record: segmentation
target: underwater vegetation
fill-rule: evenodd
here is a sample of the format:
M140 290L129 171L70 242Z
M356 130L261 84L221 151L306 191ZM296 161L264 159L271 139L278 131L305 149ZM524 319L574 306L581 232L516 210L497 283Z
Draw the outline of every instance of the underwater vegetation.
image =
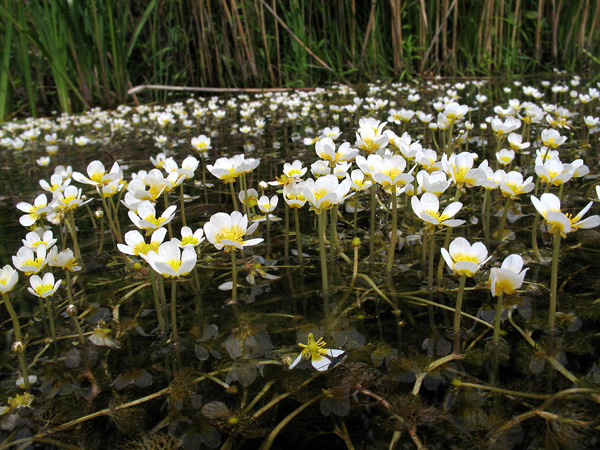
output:
M599 251L599 91L596 83L558 71L549 81L431 80L409 83L371 84L355 88L343 84L307 91L186 99L166 105L137 105L3 123L0 129L2 226L1 254L0 448L309 448L591 448L598 446L600 282L596 258Z

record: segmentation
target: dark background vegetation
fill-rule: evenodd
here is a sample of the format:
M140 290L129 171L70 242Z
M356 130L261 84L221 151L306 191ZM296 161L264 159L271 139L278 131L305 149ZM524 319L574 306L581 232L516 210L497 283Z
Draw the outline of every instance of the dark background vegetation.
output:
M132 101L127 89L142 84L158 84L211 87L290 87L311 86L338 81L350 82L371 81L379 78L398 79L420 75L471 76L520 74L547 71L556 66L583 74L592 70L599 63L600 0L210 0L0 0L0 120L17 116L46 114L52 110L78 111L94 106L109 108ZM164 101L165 91L152 91L144 101Z

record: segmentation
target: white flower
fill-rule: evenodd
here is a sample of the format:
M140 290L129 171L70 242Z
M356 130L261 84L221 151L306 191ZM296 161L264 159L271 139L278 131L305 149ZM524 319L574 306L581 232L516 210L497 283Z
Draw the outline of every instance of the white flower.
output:
M309 333L307 339L307 344L303 344L299 343L298 345L304 349L302 351L298 356L290 365L289 368L292 369L303 359L310 359L313 367L319 371L324 371L329 369L332 362L332 358L336 358L342 355L345 351L338 349L329 349L325 348L326 344L321 337L316 341L315 341L312 333Z
M191 139L191 144L193 148L203 156L205 156L207 151L211 149L211 139L205 135L201 135Z
M13 267L9 265L5 265L0 271L0 293L5 294L9 292L13 289L16 284L18 280L18 273Z
M520 288L524 280L525 275L528 269L522 270L523 266L523 260L521 256L516 254L510 254L503 262L500 268L492 268L490 272L490 289L493 296L498 296L502 294L513 295L516 290Z
M247 215L242 215L239 211L235 211L230 214L224 213L217 213L211 216L210 220L204 224L204 233L209 242L214 245L217 250L223 250L227 252L236 249L242 250L246 246L251 246L256 245L262 242L263 238L258 238L246 240L244 238L250 235L256 230L258 223L254 223L248 228L248 219Z
M86 172L87 170L88 177L86 177L82 174L78 172L73 172L72 178L76 181L82 183L95 186L101 186L117 179L122 178L122 173L117 162L114 163L109 173L106 173L106 170L102 162L95 160L88 164Z
M260 211L266 214L271 212L274 211L278 203L278 198L276 195L272 197L269 200L269 196L263 195L258 200L257 204Z
M460 276L464 275L472 278L479 269L489 258L487 258L488 252L484 244L477 242L472 245L463 237L458 237L450 243L448 250L441 248L442 255L446 263L454 273Z
M454 227L459 226L465 223L465 220L452 219L462 207L462 202L454 202L448 205L444 210L442 214L439 213L439 200L437 196L431 193L424 193L420 199L414 195L411 199L411 206L416 215L422 220L433 225Z
M504 149L504 148L496 152L496 157L498 161L501 165L506 165L511 163L514 159L515 155L515 151L511 149Z
M35 251L39 245L45 245L46 249L49 249L56 243L57 239L53 238L53 232L50 230L45 230L41 227L37 227L34 231L27 233L26 237L22 241L24 246L31 248Z
M292 183L284 185L283 194L284 199L290 208L296 208L300 209L304 206L306 202L306 198L304 196L304 192L303 183Z
M158 251L151 250L146 254L146 259L151 267L158 273L167 278L171 277L176 278L187 275L192 271L195 266L197 259L197 254L194 248L187 248L181 249L178 243L173 241L168 241L159 246Z
M560 231L562 237L566 237L566 234L574 230L581 229L587 229L596 227L600 225L600 216L594 215L582 220L583 216L587 213L594 202L589 202L576 216L572 217L571 214L565 214L561 212L560 200L556 195L549 193L544 193L538 200L535 196L531 196L531 200L535 208L544 218L548 222L549 228L549 232L553 234Z
M177 242L181 248L194 248L201 244L205 240L204 236L204 232L202 228L198 228L195 232L192 232L192 228L185 226L181 230L181 240L173 237L172 241Z
M544 129L541 134L542 141L544 145L550 148L555 149L561 145L567 140L566 136L561 136L557 130L553 129Z
M39 194L35 199L33 205L25 202L20 202L15 206L21 211L27 213L27 214L20 217L19 221L22 226L28 227L34 224L48 212L52 209L47 202L47 198L45 194Z
M36 275L31 275L30 279L29 279L31 287L27 288L30 293L35 296L42 298L46 298L52 296L56 292L62 281L61 279L55 282L54 275L49 272L44 275L43 279Z
M58 252L57 247L52 247L48 253L48 264L52 267L59 267L66 271L75 272L80 271L81 267L78 263L74 255L74 251L68 248L62 251Z
M142 201L137 208L137 213L130 211L128 212L128 216L135 226L148 232L151 232L168 224L174 217L176 209L176 205L171 205L162 213L160 217L156 217L156 211L154 205L149 201Z
M149 251L158 251L159 246L163 241L167 232L166 228L159 228L153 232L150 239L150 243L146 243L144 238L140 232L136 230L129 231L124 235L125 244L117 244L118 249L123 253L133 256L140 256L145 259L146 256Z
M511 171L505 175L500 183L500 190L504 196L514 199L519 195L531 192L534 188L533 177L531 176L524 180L522 174L516 171Z
M48 262L46 255L46 247L43 245L38 245L35 253L31 248L25 247L21 247L18 251L16 255L12 257L13 264L15 268L23 272L27 275L38 273L45 267Z
M346 197L351 185L350 181L346 179L340 183L335 175L326 175L317 179L316 181L311 179L307 180L303 183L304 196L311 206L310 209L318 214L323 210L327 210L343 201Z

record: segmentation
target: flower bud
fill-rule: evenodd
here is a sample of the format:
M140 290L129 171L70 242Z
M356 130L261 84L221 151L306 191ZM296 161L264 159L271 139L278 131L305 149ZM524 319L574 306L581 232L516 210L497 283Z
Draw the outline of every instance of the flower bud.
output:
M22 342L18 341L14 341L11 347L11 351L16 354L23 354L25 351L25 346Z
M361 243L361 242L360 238L356 237L352 239L352 246L355 247L360 247Z
M71 304L67 306L66 310L66 314L70 317L76 317L78 313L78 309L76 305L72 304Z
M104 212L101 210L96 210L94 214L94 216L98 219L102 219L104 215Z

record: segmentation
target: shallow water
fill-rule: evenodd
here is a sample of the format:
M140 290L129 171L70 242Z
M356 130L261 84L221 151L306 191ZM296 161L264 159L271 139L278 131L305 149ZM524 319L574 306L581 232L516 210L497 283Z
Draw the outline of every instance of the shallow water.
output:
M424 224L415 215L405 194L398 199L398 228L402 233L390 275L385 270L391 227L388 193L378 190L374 259L369 256L370 205L368 192L359 197L366 209L358 214L355 232L353 213L340 208L337 227L341 254L328 254L329 294L322 290L316 215L305 207L299 212L303 259L294 254L297 239L290 211L289 254L285 255L285 220L270 223L272 253L267 255L267 224L261 223L256 234L266 241L237 255L238 299L218 287L231 279L231 258L205 241L200 247L196 273L178 279L176 306L179 341L176 346L170 331L171 279L164 279L166 333L160 334L149 275L152 269L137 257L125 261L115 247L106 218L102 223L91 216L102 206L93 188L80 185L92 201L75 212L83 269L72 277L74 302L85 339L85 357L73 321L64 313L69 302L64 285L53 298L57 342L50 339L47 315L28 291L24 274L10 297L21 318L30 373L37 376L30 407L8 410L0 418L0 434L6 443L23 439L39 447L104 448L256 448L270 442L274 448L318 446L375 448L425 445L429 448L491 448L586 447L596 442L597 393L600 371L597 366L598 282L595 260L600 247L595 230L581 230L562 242L559 278L559 310L556 360L577 377L577 384L555 371L541 349L548 336L547 322L552 236L540 232L541 265L535 262L529 246L534 210L528 198L517 200L525 216L507 224L511 240L483 239L481 223L481 188L463 189L459 217L468 221L452 234L485 243L492 258L466 285L463 311L479 319L461 318L462 356L452 358L453 314L459 280L446 271L431 293L427 289L427 259L423 260L419 242ZM184 128L180 119L163 130L152 121L110 134L109 125L94 131L95 112L89 124L75 118L61 131L60 151L44 169L33 162L44 154L43 133L21 151L2 150L0 255L4 265L17 251L26 232L18 223L17 201L31 202L41 191L37 180L48 178L58 163L83 173L90 160L101 160L107 169L117 160L129 182L131 173L152 168L149 157L165 151L179 162L192 153L191 137L213 133L205 164L212 164L219 156L261 157L261 163L248 177L249 188L280 176L283 164L299 158L307 167L317 159L313 146L301 142L326 126L339 126L342 134L335 142L354 141L359 117L368 114L384 121L392 104L373 112L337 113L335 106L352 104L355 93L331 89L297 98L293 93L274 112L267 107L273 97L259 97L251 120L241 119L239 105L250 98L237 99L238 106L227 109L226 99L214 100L229 116L220 122L207 115ZM491 269L511 253L522 254L529 269L523 289L505 298L498 384L488 385L492 355L491 326L496 302L485 285ZM587 148L580 117L573 116L574 127L560 156L567 162L583 156L592 176L574 180L564 187L563 202L570 211L579 211L591 196L598 165L597 138ZM213 185L204 192L201 167L193 179L185 182L187 224L195 231L216 213L233 211L229 188L206 171L206 180ZM505 107L509 98L525 98L513 84L511 95L500 92L500 83L478 87L468 83L458 102L471 105L476 92L486 92L490 100L469 116L476 125L468 150L487 157L494 150L491 134L476 127L496 103ZM440 81L436 86L376 86L364 94L406 106L407 90L413 87L424 97L411 108L434 113L430 103L447 89ZM306 361L289 370L310 333L325 339L327 347L346 351L320 373ZM7 313L1 313L7 338L2 349L2 405L23 390L16 387L17 359L9 352L13 334ZM544 409L556 415L511 421L560 392ZM238 127L259 117L267 118L264 131L243 135ZM440 135L427 130L420 140L427 149L440 144ZM133 227L122 204L117 211L122 235ZM506 318L509 308L515 322L539 347L536 351ZM534 175L529 154L517 157L523 173ZM425 128L415 120L406 128L415 141ZM435 267L438 263L445 230L436 231ZM83 134L93 141L82 147L64 141ZM501 212L505 200L495 191L491 213ZM553 99L577 112L581 108L564 95ZM310 112L292 121L286 113L301 110L311 102ZM179 210L171 226L176 237L182 224ZM111 113L130 121L136 109ZM158 148L153 137L167 135L168 144ZM281 192L275 215L285 218ZM443 206L451 201L455 187L443 196ZM177 189L169 197L169 203L179 205ZM585 106L588 115L597 113L596 103ZM531 142L541 130L542 125L531 128ZM404 125L387 124L400 136ZM279 277L273 281L262 277L261 270ZM265 193L274 196L280 187L269 186ZM354 236L361 238L356 253L351 241ZM52 227L61 247L59 226ZM65 278L62 270L52 269L57 278ZM158 199L157 210L163 212L164 199ZM192 102L181 107L192 115ZM491 217L493 232L500 218ZM65 230L65 246L73 245ZM255 286L245 277L253 272ZM575 387L588 390L564 392ZM546 90L546 102L554 96ZM196 99L206 107L208 99Z

